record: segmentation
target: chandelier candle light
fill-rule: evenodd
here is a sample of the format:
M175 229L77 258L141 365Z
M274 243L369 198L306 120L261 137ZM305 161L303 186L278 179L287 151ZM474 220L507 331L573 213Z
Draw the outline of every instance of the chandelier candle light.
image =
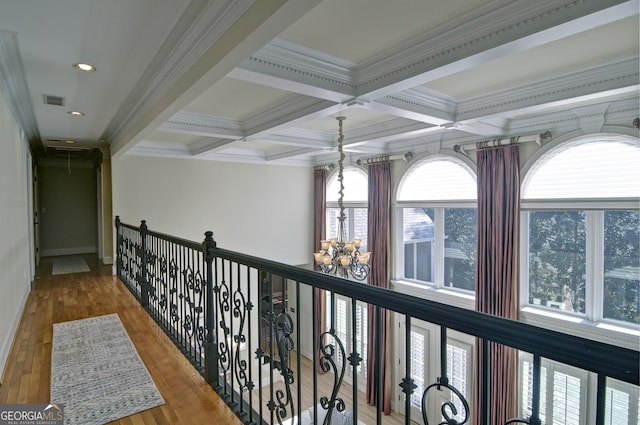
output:
M351 278L362 281L366 279L370 272L369 260L370 252L360 252L361 243L361 239L347 240L345 222L346 218L343 201L344 193L343 176L345 156L343 152L343 122L347 117L337 117L339 124L338 151L339 152L338 171L338 179L340 186L338 204L340 209L340 213L338 217L338 225L336 237L326 240L321 240L321 247L320 251L314 253L315 262L323 273L335 275L345 278Z

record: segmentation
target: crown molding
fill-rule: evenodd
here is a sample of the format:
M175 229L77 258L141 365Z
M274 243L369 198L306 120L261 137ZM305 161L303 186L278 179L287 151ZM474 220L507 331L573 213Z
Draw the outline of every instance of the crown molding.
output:
M245 132L241 123L237 120L201 114L186 112L179 112L163 124L159 129L167 131L191 134L210 137L215 137L237 139L241 139L245 137Z
M5 30L0 30L0 87L13 114L20 127L23 132L23 137L28 143L33 152L39 152L43 148L32 103L32 97L25 79L23 65L18 45L16 34Z
M638 57L628 59L603 66L594 67L588 70L566 74L562 76L499 91L459 103L456 121L462 122L466 120L483 119L489 116L520 110L552 106L551 103L563 107L562 102L569 99L576 103L576 98L583 97L592 101L600 97L630 93L637 93L640 76L638 68Z
M421 121L435 125L442 125L446 123L455 121L455 113L457 105L453 99L423 87L417 87L395 94L386 96L370 102L368 108L386 112L406 118Z
M371 99L423 84L451 73L462 71L501 57L550 42L560 31L565 35L577 33L613 21L637 14L638 0L625 1L613 0L604 1L586 0L556 1L552 0L536 1L519 0L492 2L443 26L424 33L397 46L392 50L376 55L359 65L357 72L358 86L358 95Z
M247 137L257 137L261 134L276 132L278 129L296 122L304 122L316 118L329 115L340 110L344 109L344 107L331 101L304 96L292 95L285 98L271 105L256 113L250 118L243 122L243 127L246 129Z
M145 114L164 95L186 74L207 51L255 1L249 0L230 0L219 2L211 2L204 0L192 0L189 4L143 74L127 99L114 116L101 138L107 140L117 140Z
M202 137L188 144L189 153L195 156L205 154L217 151L230 147L228 146L238 140L220 138L206 137Z
M353 70L355 65L340 58L282 39L276 38L250 57L242 64L231 72L228 76L251 82L256 82L278 88L289 90L299 85L298 89L300 93L338 102L354 97L356 89Z
M255 140L292 146L312 148L316 150L327 150L334 149L336 145L335 135L329 133L316 131L290 128L292 129L286 129L275 134L265 135Z

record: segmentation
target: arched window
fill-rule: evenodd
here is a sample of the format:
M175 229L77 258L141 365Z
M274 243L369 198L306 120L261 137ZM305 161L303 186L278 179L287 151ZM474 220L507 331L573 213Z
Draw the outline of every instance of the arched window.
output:
M610 137L563 144L539 157L523 179L522 188L523 229L522 276L525 283L524 299L526 303L536 307L550 309L569 314L583 316L594 322L606 320L640 324L639 308L640 270L640 144L636 141Z
M358 238L362 239L361 251L367 251L367 224L368 220L367 211L368 185L368 178L365 172L358 168L354 167L346 167L343 172L343 184L344 188L343 192L344 196L343 201L347 218L345 225L348 239ZM326 195L327 203L326 226L327 232L326 237L329 238L337 236L338 217L340 212L338 203L340 186L338 179L338 173L336 172L331 175L327 184L327 191Z
M439 287L454 288L471 291L475 290L475 273L477 218L476 196L477 198L476 175L470 167L461 161L446 156L436 156L418 162L406 172L399 184L396 197L398 210L398 233L402 234L401 247L395 251L402 257L398 263L403 270L402 278Z

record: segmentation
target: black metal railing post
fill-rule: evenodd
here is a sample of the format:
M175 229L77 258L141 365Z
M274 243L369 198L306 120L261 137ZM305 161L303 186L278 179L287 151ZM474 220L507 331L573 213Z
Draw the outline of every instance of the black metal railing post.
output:
M206 265L205 287L206 293L205 313L206 333L205 348L204 352L205 358L205 380L214 388L218 387L219 371L218 367L219 361L215 329L216 326L214 313L215 307L214 301L213 264L214 257L213 250L216 246L213 236L213 232L207 231L205 234L205 239L203 243L204 249L204 257Z
M140 230L141 244L141 250L140 257L141 261L140 268L138 271L138 281L140 286L141 294L141 303L144 308L148 310L149 304L149 285L147 275L147 236L148 228L146 224L146 220L141 220Z
M121 232L121 220L118 214L115 219L116 233L116 275L120 277L122 274L122 250L121 241L122 237Z

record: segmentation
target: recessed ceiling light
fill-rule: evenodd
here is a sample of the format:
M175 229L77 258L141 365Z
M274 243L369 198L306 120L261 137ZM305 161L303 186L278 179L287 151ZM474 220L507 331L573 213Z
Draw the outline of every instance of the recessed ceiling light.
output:
M68 114L74 117L80 117L86 115L82 112L76 111L67 111Z
M86 72L94 72L97 70L96 69L93 65L86 63L74 63L73 66L75 69Z

